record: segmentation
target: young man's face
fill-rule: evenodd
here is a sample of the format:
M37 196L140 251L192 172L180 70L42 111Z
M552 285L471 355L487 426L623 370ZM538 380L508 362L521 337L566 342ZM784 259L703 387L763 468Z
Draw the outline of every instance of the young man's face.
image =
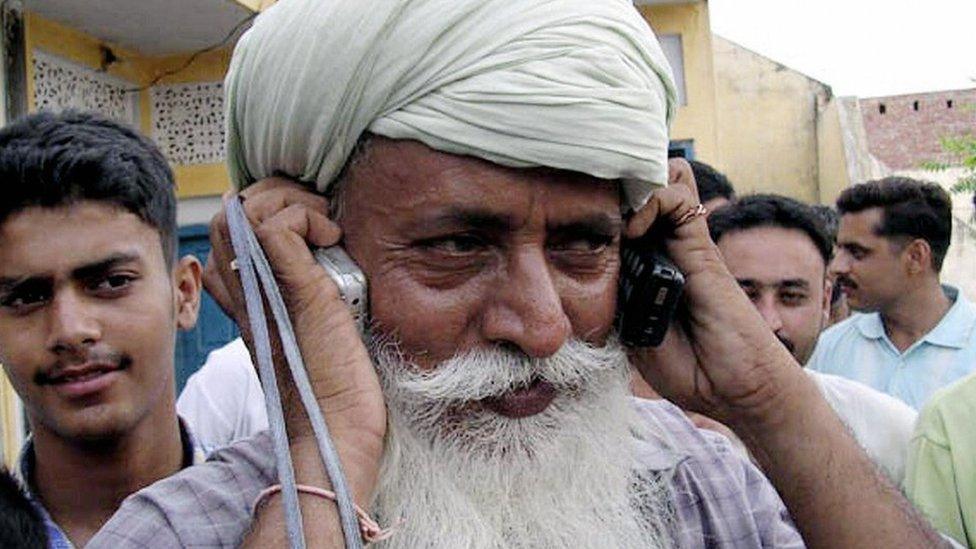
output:
M43 432L69 440L104 440L120 437L154 412L173 405L175 332L178 327L190 327L195 323L199 296L199 263L187 258L171 271L164 260L159 233L132 213L105 203L83 201L70 206L54 208L31 207L9 217L0 227L0 361L27 409L35 433Z
M902 247L898 246L888 238L875 234L875 228L882 222L882 209L872 208L861 212L844 214L839 223L836 255L830 266L830 271L842 289L851 308L858 311L869 312L882 310L906 291L906 270Z
M829 311L829 285L825 276L826 266L820 253L810 238L800 230L777 227L761 227L730 232L722 236L717 244L729 269L763 317L767 324L801 364L806 363L813 351Z

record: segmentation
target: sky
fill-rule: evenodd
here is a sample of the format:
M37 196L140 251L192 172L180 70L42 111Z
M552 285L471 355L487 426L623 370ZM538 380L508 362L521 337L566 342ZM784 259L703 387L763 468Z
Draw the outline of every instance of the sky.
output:
M964 88L976 88L976 0L709 0L712 29L715 33L830 85L836 95L868 97Z

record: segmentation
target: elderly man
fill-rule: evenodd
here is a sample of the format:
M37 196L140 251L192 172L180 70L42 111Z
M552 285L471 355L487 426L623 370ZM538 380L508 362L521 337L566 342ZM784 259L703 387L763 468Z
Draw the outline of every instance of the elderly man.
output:
M622 239L641 236L656 219L668 229L667 248L687 277L689 332L675 328L661 349L632 350L637 366L663 394L731 424L768 469L807 542L819 546L891 545L930 546L938 540L874 468L743 295L710 240L688 176L647 196L667 180L666 127L674 96L668 68L652 33L629 2L618 0L434 0L390 1L290 0L265 11L237 48L227 81L230 161L235 178L242 185L280 172L313 185L330 200L275 179L244 189L244 207L280 283L318 403L325 414L354 499L385 525L403 518L386 547L513 547L798 546L803 544L771 484L722 442L697 430L667 401L638 405L628 398L628 358L613 333ZM94 547L285 545L281 495L264 490L277 481L267 435L258 435L217 454L212 461L132 497L92 543ZM365 341L329 278L308 250L341 242L368 277L370 325ZM286 386L284 404L296 479L312 489L329 487L310 428ZM241 324L246 325L224 217L217 217L207 285ZM301 501L307 540L331 548L341 543L334 503L304 492Z

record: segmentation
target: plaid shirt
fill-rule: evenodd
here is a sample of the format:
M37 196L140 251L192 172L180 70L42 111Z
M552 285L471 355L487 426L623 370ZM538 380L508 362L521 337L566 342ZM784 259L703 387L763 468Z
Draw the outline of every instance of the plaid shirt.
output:
M48 540L48 549L76 549L68 537L53 519L34 494L34 489L32 485L33 473L35 465L35 458L32 439L28 438L20 453L16 470L20 481L24 488L29 501L36 508L44 522ZM193 465L202 464L206 459L206 453L181 417L179 421L181 438L183 444L184 462Z
M635 400L636 406L647 421L660 427L670 441L639 441L638 454L642 468L669 477L675 516L673 531L674 545L683 548L707 548L804 547L803 542L776 491L759 470L733 448L723 436L696 429L678 408L665 401ZM128 497L119 510L89 543L89 549L105 548L238 547L251 524L251 505L260 491L276 482L273 454L267 431L215 452L204 465L191 468Z

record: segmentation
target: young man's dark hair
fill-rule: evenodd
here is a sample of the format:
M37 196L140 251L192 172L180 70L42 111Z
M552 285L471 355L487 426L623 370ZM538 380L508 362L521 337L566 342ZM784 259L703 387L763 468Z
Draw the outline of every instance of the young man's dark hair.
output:
M882 179L855 185L845 190L837 200L837 207L841 215L860 212L872 208L880 208L882 212L881 222L875 227L875 235L909 240L918 238L927 241L931 249L933 269L939 273L951 240L951 198L943 188L934 183L920 181L905 177L887 177Z
M733 187L725 175L719 172L706 163L694 160L689 161L692 168L698 191L700 202L705 203L717 198L723 198L731 202L735 200L735 192Z
M741 198L732 206L723 208L713 213L708 220L709 230L713 241L718 242L724 234L736 231L769 226L800 230L810 237L826 264L831 261L833 244L822 219L813 207L787 197L768 194L757 194Z
M11 548L37 548L44 549L47 545L47 536L43 521L37 509L30 503L19 484L6 469L0 469L0 547Z
M176 211L173 174L165 159L152 142L128 127L95 114L75 112L57 114L42 112L22 118L0 131L0 224L12 214L32 206L49 207L66 206L85 200L114 203L137 216L144 222L159 231L167 264L172 265L176 250Z

